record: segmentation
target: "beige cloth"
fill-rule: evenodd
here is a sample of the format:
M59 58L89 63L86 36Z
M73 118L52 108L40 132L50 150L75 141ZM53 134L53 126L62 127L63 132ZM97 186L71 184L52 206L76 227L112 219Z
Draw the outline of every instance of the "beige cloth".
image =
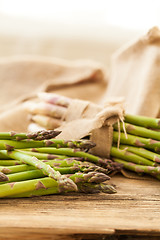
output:
M109 157L110 153L110 149L112 145L113 128L112 125L123 118L124 111L123 106L123 102L116 102L108 103L106 106L94 104L88 101L81 100L75 99L70 104L67 111L65 118L66 120L64 124L58 128L62 133L56 138L61 139L72 139L77 140L86 136L90 136L90 140L97 144L91 151L93 154L98 155L102 157Z
M27 131L27 128L29 121L28 115L21 104L25 101L35 97L37 92L42 91L47 91L45 92L53 91L60 94L74 98L78 98L94 102L98 102L102 95L103 95L107 85L107 77L102 65L93 61L77 61L71 62L57 59L42 57L32 57L22 56L20 57L4 58L0 60L0 104L0 131L8 131L12 130L20 132L21 131Z
M23 103L28 100L36 98L36 93L40 91L56 92L80 100L73 100L68 109L66 117L66 121L64 125L59 128L63 131L58 137L65 139L79 139L88 135L90 135L90 139L98 145L94 149L94 153L103 156L109 156L110 150L112 143L112 124L116 122L119 118L123 116L123 108L110 104L106 107L95 104L94 102L98 103L103 95L107 85L107 81L106 74L101 65L95 62L87 61L79 61L71 62L54 59L38 58L27 58L16 58L1 60L0 65L0 80L2 87L0 90L1 96L1 100L0 131L19 131L17 132L27 131L29 120L28 113L24 110L22 102Z
M116 52L113 56L111 64L111 71L109 84L104 97L102 101L106 101L108 99L121 96L125 98L126 104L126 112L132 114L143 115L153 117L159 116L160 102L160 30L156 27L154 27L144 36L137 40L124 46Z

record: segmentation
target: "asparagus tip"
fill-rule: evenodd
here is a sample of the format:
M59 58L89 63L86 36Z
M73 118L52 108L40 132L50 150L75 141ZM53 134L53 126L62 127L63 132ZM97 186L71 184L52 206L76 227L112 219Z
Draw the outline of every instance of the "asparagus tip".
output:
M105 184L101 184L101 191L105 193L112 194L117 193L117 192L114 186L112 185Z
M30 133L28 133L27 136L28 139L32 139L40 141L41 140L50 139L54 138L61 133L61 131L49 130L41 130L36 132Z
M0 182L4 182L9 180L7 175L3 174L5 173L0 172Z
M100 183L106 181L106 180L110 180L110 177L107 175L103 173L99 172L90 172L88 175L89 179L90 178L88 182Z
M63 193L66 192L74 192L78 191L77 185L69 178L63 175L59 178L58 182L59 186L59 192Z

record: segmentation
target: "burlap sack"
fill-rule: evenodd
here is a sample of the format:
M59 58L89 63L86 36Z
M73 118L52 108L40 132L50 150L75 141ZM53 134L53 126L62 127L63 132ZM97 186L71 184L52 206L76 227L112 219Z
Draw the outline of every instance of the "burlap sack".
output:
M29 121L28 118L28 114L23 108L22 103L25 101L36 97L36 93L40 91L44 91L48 92L53 91L72 98L78 98L94 102L98 102L102 95L103 95L107 85L107 77L102 65L93 61L77 61L71 62L57 59L42 57L28 57L22 56L20 57L12 57L0 59L0 103L0 131L8 131L12 130L20 132L21 131L27 131Z
M57 59L44 57L20 56L21 57L16 57L0 58L0 95L1 93L0 102L0 111L6 111L6 108L18 102L20 102L32 97L39 91L55 91L66 94L72 97L78 97L95 102L102 96L107 84L107 78L106 73L103 66L99 63L92 61L82 60L84 61L66 61L61 59ZM95 90L97 90L95 96Z
M69 62L55 59L37 58L24 58L16 58L2 59L0 63L0 83L2 87L0 90L1 98L0 131L9 131L11 130L21 132L26 131L29 123L28 114L24 108L23 103L28 100L36 98L37 92L42 91L55 92L70 97L80 99L78 100L73 100L68 109L65 124L59 128L62 132L59 138L70 139L79 139L87 135L90 135L90 139L97 144L94 153L103 156L109 156L110 149L112 142L112 124L116 122L118 119L123 117L123 108L117 105L111 104L107 106L101 106L93 103L93 102L98 103L103 95L107 85L107 81L106 74L101 65L95 62L81 61Z
M123 106L123 102L121 101L116 102L106 103L106 105L102 105L94 104L88 101L80 100L76 99L71 102L69 106L65 118L65 123L57 129L62 131L62 133L56 137L59 139L72 139L77 140L86 136L90 135L90 140L94 142L97 146L89 151L96 155L103 157L109 157L110 153L110 149L112 145L113 128L113 124L120 120L124 121L123 120L124 111Z
M159 116L160 102L160 32L158 28L154 26L147 34L141 38L124 46L115 53L112 58L111 73L109 79L109 83L105 94L102 102L107 99L121 96L125 97L126 105L126 112L132 114L143 115L153 117Z

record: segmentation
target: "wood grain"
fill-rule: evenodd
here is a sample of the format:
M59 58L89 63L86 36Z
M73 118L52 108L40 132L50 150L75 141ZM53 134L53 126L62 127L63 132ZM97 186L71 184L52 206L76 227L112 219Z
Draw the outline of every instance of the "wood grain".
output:
M86 234L86 236L90 234L117 235L127 234L132 235L160 236L160 184L157 180L150 178L143 180L127 179L121 176L114 176L111 182L117 186L118 193L113 195L105 194L81 194L59 195L39 197L35 197L31 199L26 198L20 199L0 199L0 239L28 239L55 239L76 239L74 237L79 234Z

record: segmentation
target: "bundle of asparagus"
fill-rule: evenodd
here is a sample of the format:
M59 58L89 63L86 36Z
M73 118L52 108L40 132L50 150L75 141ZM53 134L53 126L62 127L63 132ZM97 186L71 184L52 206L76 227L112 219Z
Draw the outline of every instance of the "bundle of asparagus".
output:
M120 164L107 159L102 159L87 152L90 149L96 145L89 140L69 141L60 140L53 138L61 132L52 130L48 131L42 131L28 134L22 133L17 134L13 132L9 133L0 133L0 198L8 198L27 197L62 193L80 191L78 192L92 193L99 192L112 193L116 192L115 188L104 181L111 179L108 174L121 168L121 164Z
M160 128L160 119L146 117L140 116L135 116L127 114L124 119L124 124L122 123L119 125L117 122L114 126L113 138L113 142L110 154L113 161L120 163L127 169L135 172L139 174L150 174L160 180L160 154L159 156L160 148L160 132L158 131ZM62 96L56 94L48 93L39 93L38 97L39 97L40 102L38 103L31 102L26 104L26 109L30 112L32 121L32 122L28 128L32 131L36 129L54 129L60 126L65 119L65 115L68 107L72 100L72 99ZM124 131L126 128L126 132Z
M141 175L144 174L148 174L160 180L160 131L159 133L160 125L160 119L156 118L152 118L141 116L129 115L125 115L124 124L121 122L119 126L117 122L114 126L113 139L113 144L111 150L111 157L115 162L123 164L124 168L135 172ZM119 148L117 146L118 142L120 142ZM122 132L119 134L119 127ZM126 129L126 134L125 132Z

